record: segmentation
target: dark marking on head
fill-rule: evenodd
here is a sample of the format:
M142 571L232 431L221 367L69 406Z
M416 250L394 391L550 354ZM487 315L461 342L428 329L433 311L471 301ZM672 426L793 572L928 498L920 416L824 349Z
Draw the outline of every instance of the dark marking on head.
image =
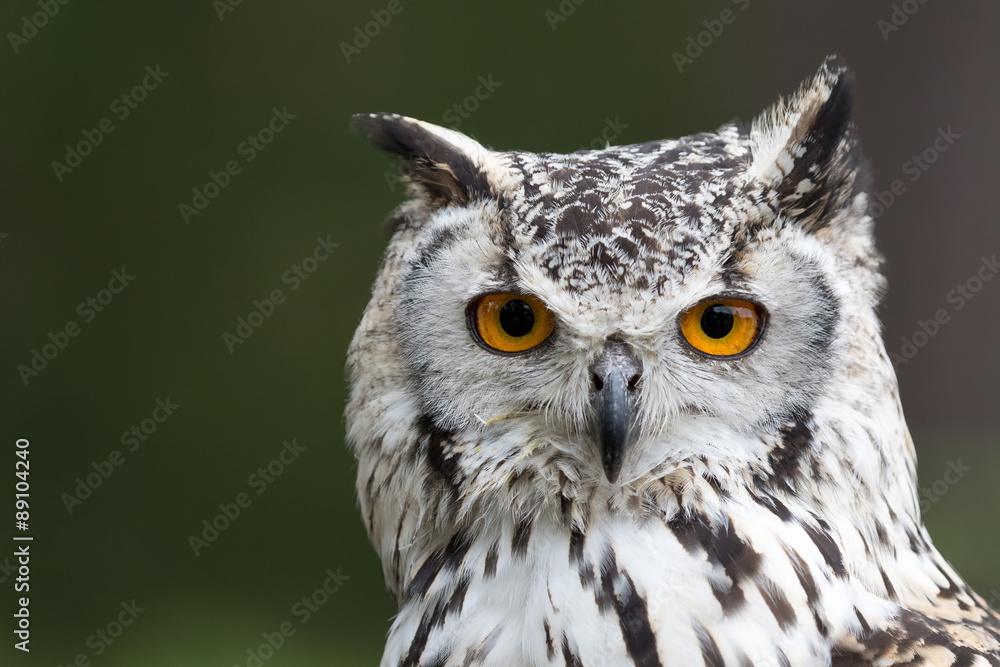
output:
M840 319L841 304L838 298L822 273L818 268L808 276L803 276L803 279L808 279L816 293L820 316L815 320L816 332L812 339L812 345L824 361L829 355L831 346L835 337L836 328Z
M571 292L585 290L599 276L605 283L637 289L650 289L658 279L670 279L657 266L697 265L724 227L722 212L736 192L731 183L746 166L749 145L708 133L678 139L569 155L504 153L513 171L522 177L521 192L512 204L520 238L546 248L544 270Z
M434 260L446 249L455 243L460 239L458 232L453 226L435 230L427 240L420 245L413 260L411 260L411 265L420 267L425 269L430 267Z
M749 283L749 278L746 273L734 267L734 261L735 255L732 255L724 266L719 275L727 292L744 291Z

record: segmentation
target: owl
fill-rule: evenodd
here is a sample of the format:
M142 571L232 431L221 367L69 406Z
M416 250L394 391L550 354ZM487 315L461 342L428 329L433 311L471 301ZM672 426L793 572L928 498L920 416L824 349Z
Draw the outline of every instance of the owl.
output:
M494 151L455 131L393 114L359 115L355 127L378 147L398 157L410 197L389 217L390 245L347 356L351 390L346 416L348 443L358 462L357 488L363 519L398 607L381 662L382 666L784 666L1000 665L1000 619L938 553L923 525L917 496L915 455L875 309L885 287L868 211L870 178L850 119L854 77L838 58L830 57L815 75L745 128L733 125L688 137L564 154Z

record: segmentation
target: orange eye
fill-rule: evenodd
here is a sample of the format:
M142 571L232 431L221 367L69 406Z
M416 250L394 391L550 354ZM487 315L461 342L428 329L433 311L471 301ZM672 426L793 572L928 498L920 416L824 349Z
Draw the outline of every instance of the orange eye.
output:
M699 352L714 357L734 357L749 351L758 339L763 328L766 312L762 306L749 301L738 299L720 299L716 298L704 301L682 313L680 317L680 329L687 342Z
M505 293L484 296L472 303L469 310L470 328L478 342L494 352L512 354L526 351L538 345L547 339L553 330L553 316L541 301L532 295Z

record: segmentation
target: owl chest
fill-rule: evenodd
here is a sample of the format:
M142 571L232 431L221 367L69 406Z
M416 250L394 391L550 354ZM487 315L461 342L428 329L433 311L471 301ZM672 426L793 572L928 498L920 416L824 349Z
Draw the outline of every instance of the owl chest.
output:
M641 530L613 523L584 533L545 525L533 526L529 534L515 526L491 536L482 535L461 547L462 554L446 554L431 566L422 565L426 578L438 566L433 582L422 581L420 568L391 633L384 664L478 664L517 665L580 664L584 665L741 664L741 659L757 665L812 664L829 649L813 622L799 623L809 613L780 589L786 581L770 577L764 555L743 555L743 564L720 562L687 547L667 528Z

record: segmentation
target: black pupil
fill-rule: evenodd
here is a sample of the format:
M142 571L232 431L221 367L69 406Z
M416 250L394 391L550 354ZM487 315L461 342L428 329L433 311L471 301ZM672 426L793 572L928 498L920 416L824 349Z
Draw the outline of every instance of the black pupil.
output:
M720 304L715 304L707 308L704 312L701 319L701 325L705 334L711 338L715 339L719 339L724 337L732 331L734 324L734 317L731 309L727 306Z
M499 322L502 329L510 336L515 338L525 336L532 330L535 320L532 308L526 301L519 299L512 299L502 306L499 313Z

